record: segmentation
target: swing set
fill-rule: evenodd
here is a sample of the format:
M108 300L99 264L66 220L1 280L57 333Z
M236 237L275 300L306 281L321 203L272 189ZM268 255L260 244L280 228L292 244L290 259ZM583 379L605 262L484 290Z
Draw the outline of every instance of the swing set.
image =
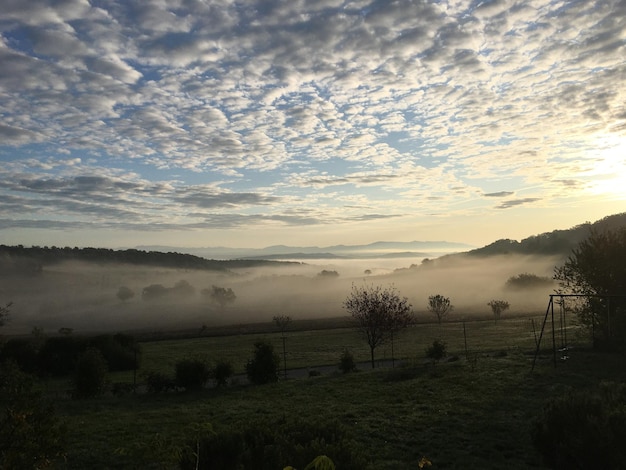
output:
M539 352L549 315L551 319L551 325L553 360L555 369L557 365L557 351L561 353L561 360L565 360L569 359L568 352L570 349L567 338L566 311L565 304L566 298L597 298L606 299L607 311L607 329L610 338L611 325L610 322L610 316L611 299L616 298L624 298L626 295L604 295L582 294L550 294L550 297L542 325L541 331L538 340L536 337L536 348L531 370L531 373L534 369ZM555 302L558 306L558 328L555 319ZM557 327L559 332L560 346L557 349ZM592 332L595 326L595 320L592 324Z

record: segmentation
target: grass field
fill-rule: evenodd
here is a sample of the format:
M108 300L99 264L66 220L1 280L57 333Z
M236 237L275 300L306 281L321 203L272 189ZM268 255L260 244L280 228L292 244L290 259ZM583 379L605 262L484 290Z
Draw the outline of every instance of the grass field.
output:
M466 347L469 353L516 349L530 351L535 349L535 337L539 335L543 316L533 315L524 317L501 320L496 324L493 320L462 322L427 323L414 325L401 332L394 340L394 357L410 362L423 359L425 349L436 339L446 341L450 354L465 355ZM246 361L250 358L255 341L263 340L271 342L282 358L282 343L281 334L270 329L262 333L254 333L142 342L142 371L153 370L167 373L173 371L175 363L186 356L198 354L213 360L225 359L232 363L237 373L243 373ZM337 364L342 351L347 348L352 352L358 362L370 361L369 347L355 328L340 328L290 331L286 333L287 366L291 368L312 367ZM386 343L376 350L376 360L387 360L392 358L391 343ZM551 348L549 323L541 347ZM575 327L570 326L570 339Z
M69 431L69 451L63 469L93 469L176 468L176 451L187 443L193 427L210 423L218 433L229 425L259 421L278 423L285 418L298 417L312 422L334 418L343 423L370 463L368 469L418 468L418 461L424 456L432 461L432 468L478 468L507 469L542 468L540 459L531 444L529 429L547 399L570 388L590 387L604 380L625 381L624 356L595 354L585 349L570 350L570 359L553 366L549 340L531 374L536 332L529 317L497 322L475 322L464 324L420 325L412 327L398 338L395 351L404 364L393 369L361 367L359 372L345 375L334 372L262 386L233 385L225 389L208 389L195 393L139 394L79 401L61 398L55 404ZM267 333L148 342L143 344L143 370L171 371L176 360L191 354L204 354L209 358L231 360L241 372L256 339L270 339L280 351L279 333ZM297 331L287 333L288 367L312 367L336 363L343 347L351 348L359 361L368 361L369 353L364 342L353 329L338 328L329 330ZM424 349L435 338L442 338L459 360L434 366L424 362ZM464 357L466 339L474 361ZM390 357L388 348L378 352L379 358Z
M625 381L622 356L600 355L581 350L554 369L549 357L542 357L534 373L530 374L531 357L520 353L501 355L480 355L475 365L460 361L438 365L434 368L428 366L364 371L346 375L333 374L282 382L264 386L238 386L223 390L212 389L201 392L102 398L88 401L63 400L57 407L68 425L70 450L65 468L175 468L174 449L183 443L192 425L210 423L217 432L229 425L262 419L276 422L289 415L311 420L337 418L348 427L352 438L363 448L372 469L416 468L420 457L425 456L433 462L432 468L542 468L539 457L532 447L529 434L530 424L548 398L572 387L589 387L603 380Z

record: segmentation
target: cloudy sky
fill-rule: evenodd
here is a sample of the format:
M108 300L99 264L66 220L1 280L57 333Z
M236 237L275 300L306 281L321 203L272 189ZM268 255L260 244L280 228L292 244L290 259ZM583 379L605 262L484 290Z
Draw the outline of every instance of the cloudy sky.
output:
M255 0L2 0L0 11L0 242L6 244L121 247L143 245L260 247L273 244L314 245L365 243L381 240L447 240L483 245L500 238L521 238L626 211L626 2L622 0L549 1Z

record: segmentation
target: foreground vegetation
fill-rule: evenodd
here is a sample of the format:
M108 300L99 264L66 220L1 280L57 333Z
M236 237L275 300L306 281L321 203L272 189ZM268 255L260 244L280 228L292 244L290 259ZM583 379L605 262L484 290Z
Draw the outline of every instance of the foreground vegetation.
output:
M535 372L530 375L530 356L515 352L479 356L474 364L463 360L438 364L366 371L343 375L331 374L258 386L234 386L224 389L210 389L194 393L175 393L117 397L110 396L88 401L59 400L57 408L69 431L66 468L177 468L181 449L193 445L193 436L209 423L218 435L238 426L259 422L271 427L279 427L296 418L311 424L339 420L371 469L417 468L418 461L425 456L433 463L432 468L541 468L541 458L532 445L530 430L534 419L538 416L547 400L572 388L587 388L606 380L624 381L623 356L593 353L580 350L554 369L550 360L540 360Z

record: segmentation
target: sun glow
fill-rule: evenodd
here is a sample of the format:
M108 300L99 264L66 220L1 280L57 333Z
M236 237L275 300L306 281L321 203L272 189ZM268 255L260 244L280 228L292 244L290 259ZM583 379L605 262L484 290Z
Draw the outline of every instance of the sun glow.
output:
M626 200L626 137L618 136L605 136L598 139L593 154L593 167L589 169L585 176L592 177L593 180L589 187L590 193L607 195Z

